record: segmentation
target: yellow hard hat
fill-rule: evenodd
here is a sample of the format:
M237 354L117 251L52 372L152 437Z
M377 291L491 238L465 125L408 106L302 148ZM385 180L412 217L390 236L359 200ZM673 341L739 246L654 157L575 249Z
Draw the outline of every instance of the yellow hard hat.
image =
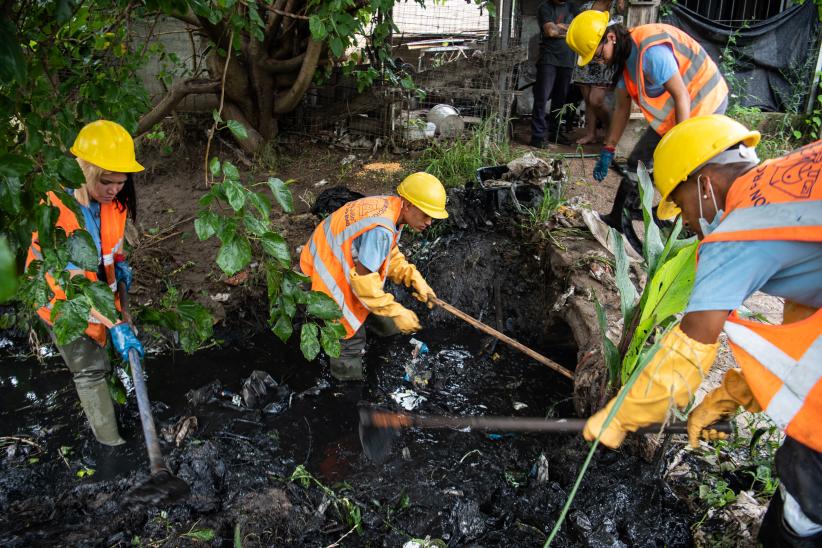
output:
M99 120L88 124L81 129L69 151L77 157L108 171L122 173L140 172L144 170L143 166L136 161L133 140L125 128L115 122L104 120Z
M656 213L660 219L670 219L679 214L680 210L669 198L674 189L698 168L722 152L739 143L749 147L754 147L759 143L761 136L758 131L748 129L738 122L724 115L714 114L694 117L676 125L664 135L656 148L653 156L654 176L654 184L662 197Z
M567 31L565 39L568 46L579 55L577 62L578 66L585 66L591 61L607 29L610 18L608 11L587 10L574 17Z
M444 219L449 216L445 208L446 202L446 192L444 187L438 178L430 174L423 172L417 172L406 177L397 188L397 193L431 217L437 219Z

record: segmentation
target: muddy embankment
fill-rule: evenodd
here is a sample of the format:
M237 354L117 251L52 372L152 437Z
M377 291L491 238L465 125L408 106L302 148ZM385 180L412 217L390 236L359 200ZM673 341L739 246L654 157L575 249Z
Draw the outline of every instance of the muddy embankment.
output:
M576 401L572 384L563 377L437 310L429 311L414 304L401 289L398 298L416 309L426 329L414 336L431 349L418 365L433 374L427 386L418 389L404 379L404 367L412 360L410 336L369 341L367 383L340 385L328 375L325 357L307 364L292 345L281 345L270 333L187 357L180 354L149 356L145 364L156 419L169 440L162 444L171 471L190 484L193 496L178 505L143 508L123 501L128 489L146 478L148 466L133 397L121 412L126 447L105 450L93 442L64 367L53 357L44 365L4 358L0 372L0 544L7 546L52 545L185 545L209 539L214 545L273 546L363 545L400 546L414 538L438 539L449 546L472 545L534 546L544 542L560 511L588 448L582 437L410 429L399 434L385 463L375 465L363 455L358 436L357 403L365 402L399 410L397 392L414 390L415 413L467 415L568 416L601 396L599 341L593 302L594 294L612 308L615 304L613 290L595 278L608 275L593 241L580 236L562 239L565 250L529 239L512 220L494 214L424 240L410 238L406 250L441 297L573 370L581 362ZM685 546L691 543L688 511L658 478L656 467L628 454L600 451L595 457L556 546ZM272 381L250 409L243 397L243 382L255 369L269 374Z

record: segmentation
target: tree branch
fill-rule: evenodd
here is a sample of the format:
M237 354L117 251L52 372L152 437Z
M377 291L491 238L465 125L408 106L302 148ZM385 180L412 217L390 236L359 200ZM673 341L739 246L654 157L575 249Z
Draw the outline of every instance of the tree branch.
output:
M267 59L261 63L261 67L269 74L279 74L297 71L301 66L305 57L305 52L297 56L290 59L285 60Z
M176 107L181 100L188 95L193 94L199 94L216 93L220 88L220 81L196 79L198 80L187 80L177 83L169 90L168 94L147 113L140 118L137 129L136 136L139 136L148 131L157 123Z
M310 39L304 55L302 66L296 80L293 85L282 97L278 97L274 109L274 114L282 114L290 112L296 107L310 85L317 67L318 61L323 48L323 42Z
M304 21L310 20L308 16L296 14L267 5L262 7L273 13L278 15L295 19L306 20ZM241 0L241 4L247 7L247 3Z

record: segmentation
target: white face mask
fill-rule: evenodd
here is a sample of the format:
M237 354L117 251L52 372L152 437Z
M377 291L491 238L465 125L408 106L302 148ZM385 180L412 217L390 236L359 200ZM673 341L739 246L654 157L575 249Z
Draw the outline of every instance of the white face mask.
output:
M704 237L707 236L713 232L719 225L724 214L724 210L719 208L718 208L711 182L708 183L711 196L716 213L712 221L708 222L703 216L702 201L701 197L699 195L701 184L701 179L702 175L700 174L697 180L697 187L699 210L699 217L698 221Z

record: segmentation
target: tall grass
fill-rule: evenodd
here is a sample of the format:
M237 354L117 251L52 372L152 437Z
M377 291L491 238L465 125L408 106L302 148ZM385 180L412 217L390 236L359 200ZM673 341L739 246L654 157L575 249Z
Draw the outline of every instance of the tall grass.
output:
M477 168L505 163L511 159L510 143L504 138L505 132L499 121L494 118L488 118L477 127L469 139L449 141L436 141L428 148L424 150L419 162L419 168L437 177L447 188L463 186L467 181L473 181Z

